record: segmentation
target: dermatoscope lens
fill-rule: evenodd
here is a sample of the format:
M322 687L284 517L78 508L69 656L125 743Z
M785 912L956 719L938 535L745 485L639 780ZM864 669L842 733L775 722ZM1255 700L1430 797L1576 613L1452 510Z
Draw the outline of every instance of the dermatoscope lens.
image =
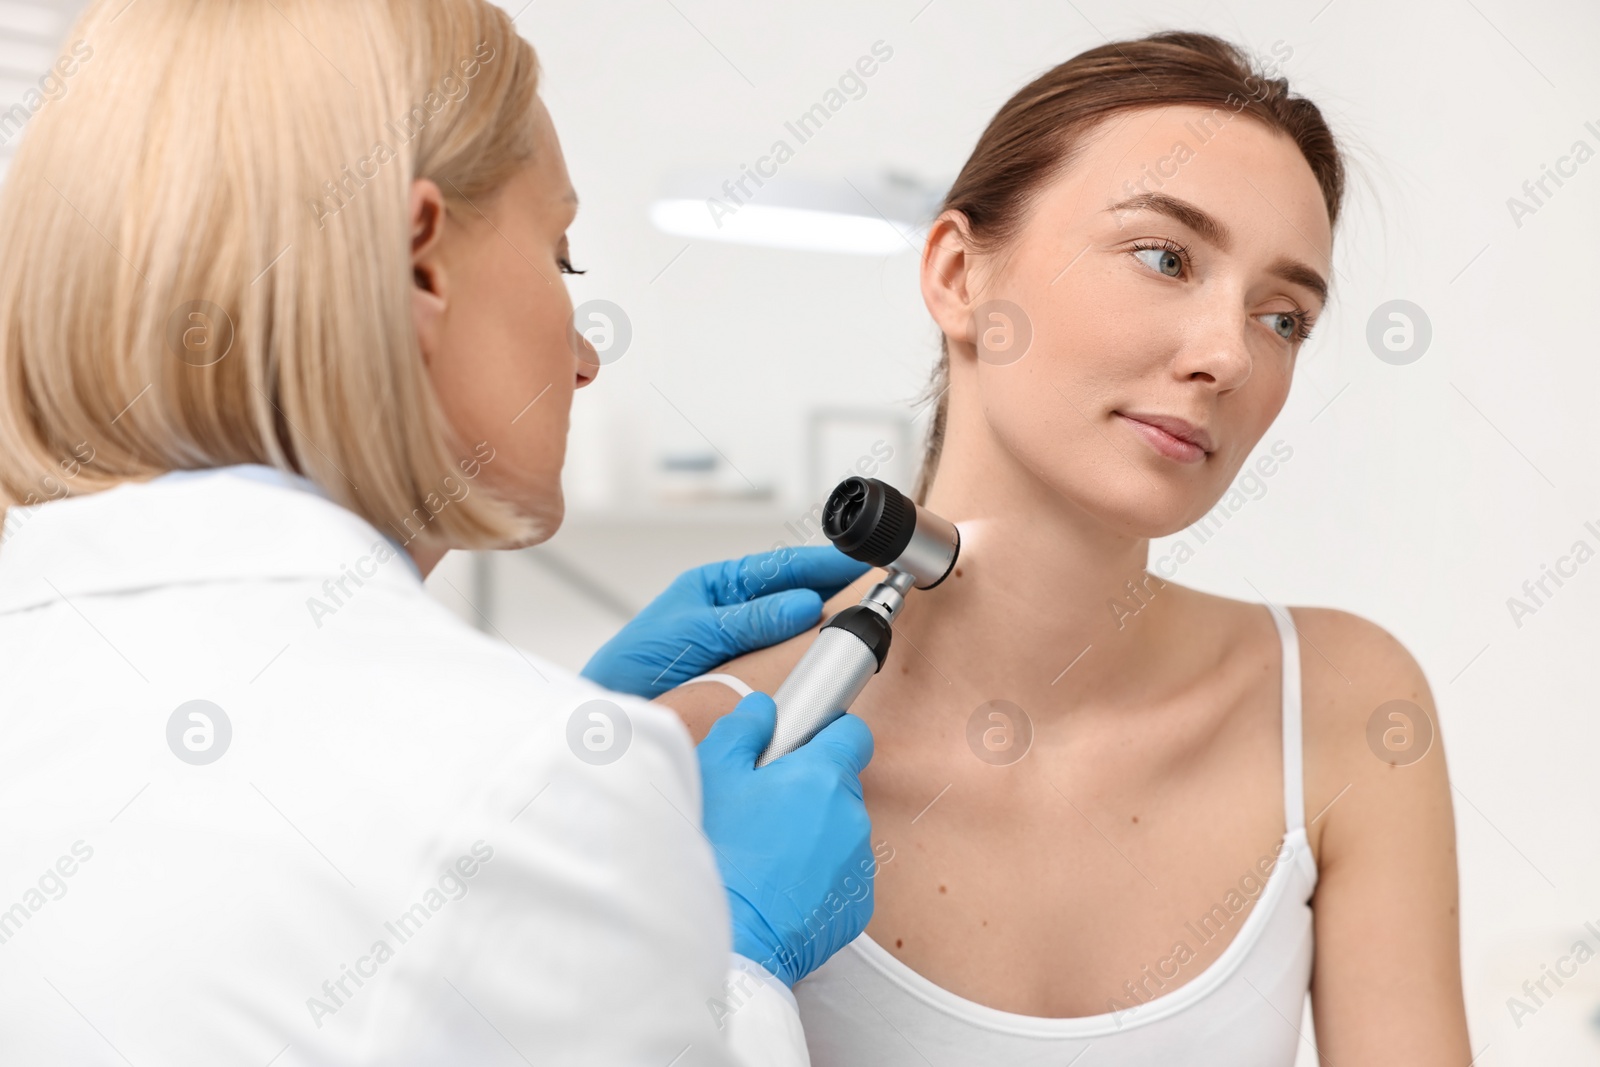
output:
M878 567L889 567L900 557L911 540L916 523L916 507L909 499L883 481L858 477L849 477L838 485L824 506L823 532L845 555Z

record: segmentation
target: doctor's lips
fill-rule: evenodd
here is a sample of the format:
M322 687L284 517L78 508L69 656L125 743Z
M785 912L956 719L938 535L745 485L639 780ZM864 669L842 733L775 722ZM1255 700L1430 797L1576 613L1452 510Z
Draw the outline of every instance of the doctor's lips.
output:
M1118 412L1113 413L1123 418L1160 454L1180 462L1189 463L1201 462L1215 447L1210 434L1204 429L1177 417L1147 413Z

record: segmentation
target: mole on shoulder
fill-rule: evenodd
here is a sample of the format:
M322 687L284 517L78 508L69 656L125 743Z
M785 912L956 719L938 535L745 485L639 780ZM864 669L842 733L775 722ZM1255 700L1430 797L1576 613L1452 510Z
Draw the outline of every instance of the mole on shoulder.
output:
M938 886L938 891L942 894L947 893L947 888L943 885Z
M895 946L897 949L903 947L903 940L897 938L896 941Z
M1132 822L1136 824L1139 822L1139 817L1136 815L1132 815Z

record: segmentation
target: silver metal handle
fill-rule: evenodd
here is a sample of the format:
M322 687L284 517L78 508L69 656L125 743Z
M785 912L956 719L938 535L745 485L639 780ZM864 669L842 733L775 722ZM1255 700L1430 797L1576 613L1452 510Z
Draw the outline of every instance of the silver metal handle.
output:
M873 651L859 638L843 628L827 627L822 630L774 695L777 712L773 738L756 763L757 767L764 766L808 741L820 730L847 710L876 672L878 665Z

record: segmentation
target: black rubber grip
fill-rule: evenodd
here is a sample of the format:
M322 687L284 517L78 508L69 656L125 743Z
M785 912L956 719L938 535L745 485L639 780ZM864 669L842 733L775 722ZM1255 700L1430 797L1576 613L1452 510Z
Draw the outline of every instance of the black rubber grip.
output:
M877 662L876 674L882 668L889 650L892 638L892 629L889 622L873 609L860 605L854 605L840 611L827 621L822 628L841 628L860 639L873 653Z

